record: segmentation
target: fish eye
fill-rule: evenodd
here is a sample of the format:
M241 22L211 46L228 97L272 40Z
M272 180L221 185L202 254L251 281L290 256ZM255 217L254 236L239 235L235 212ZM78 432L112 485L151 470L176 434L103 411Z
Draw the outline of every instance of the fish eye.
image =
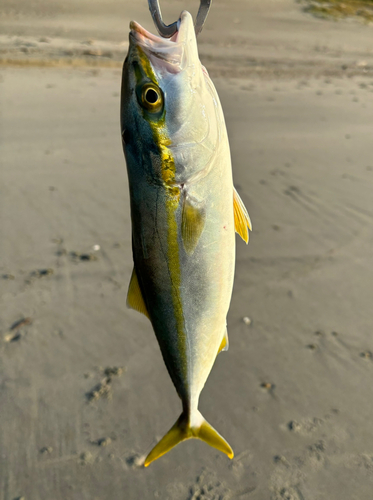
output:
M150 104L154 104L158 101L159 97L158 93L154 90L154 89L150 88L146 90L145 94L145 98L146 102Z
M157 112L161 109L163 102L163 97L160 88L154 84L148 83L143 86L141 94L141 105L148 110L153 112Z

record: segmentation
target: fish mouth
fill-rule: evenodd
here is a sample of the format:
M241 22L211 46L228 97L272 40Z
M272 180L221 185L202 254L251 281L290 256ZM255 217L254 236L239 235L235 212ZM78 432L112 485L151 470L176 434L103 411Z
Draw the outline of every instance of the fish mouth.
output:
M137 42L143 42L147 41L148 43L155 44L172 43L177 43L177 39L179 34L179 30L177 30L175 34L170 38L164 38L160 36L155 35L144 28L139 23L135 21L130 21L130 27L131 31L130 34Z
M177 30L171 38L165 38L154 34L148 31L137 22L132 20L130 23L130 37L137 43L153 49L161 47L168 47L178 45L184 43L187 39L187 34L192 23L194 29L193 19L190 13L183 10L177 23Z
M144 28L138 23L133 20L130 24L130 43L140 48L145 52L154 68L160 71L164 74L167 73L174 74L183 71L189 64L198 59L198 52L193 18L189 12L183 11L177 24L178 29L174 35L170 38L165 38L151 33Z

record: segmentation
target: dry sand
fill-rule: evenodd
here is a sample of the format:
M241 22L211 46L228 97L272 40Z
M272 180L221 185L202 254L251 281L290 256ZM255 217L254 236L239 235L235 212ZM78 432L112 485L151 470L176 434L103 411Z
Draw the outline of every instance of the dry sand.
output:
M120 63L124 56L130 17L153 29L145 2L108 1L32 2L3 0L1 23L0 266L1 307L0 314L0 500L54 500L226 500L231 499L280 500L371 500L373 496L373 361L372 314L373 292L373 139L373 30L356 22L335 23L317 20L301 12L299 5L288 0L214 2L206 28L200 38L201 58L213 75L222 101L231 142L235 183L248 208L255 228L248 247L238 240L236 281L228 321L230 351L219 356L201 397L201 412L231 443L237 455L233 461L199 441L184 443L146 469L140 467L145 454L176 420L181 406L164 366L154 334L147 319L125 307L127 287L132 267L128 187L119 131ZM168 22L184 7L195 9L196 1L161 2ZM82 54L81 46L93 48L97 54Z

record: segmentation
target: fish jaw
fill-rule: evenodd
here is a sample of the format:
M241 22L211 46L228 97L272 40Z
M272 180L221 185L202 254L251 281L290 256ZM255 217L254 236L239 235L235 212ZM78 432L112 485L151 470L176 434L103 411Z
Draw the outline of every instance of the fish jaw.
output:
M152 34L135 21L131 21L130 26L130 42L137 46L141 46L148 56L156 72L162 75L169 73L173 75L182 71L189 65L196 65L199 61L197 42L194 27L193 18L189 12L183 11L180 16L178 24L178 31L169 39Z

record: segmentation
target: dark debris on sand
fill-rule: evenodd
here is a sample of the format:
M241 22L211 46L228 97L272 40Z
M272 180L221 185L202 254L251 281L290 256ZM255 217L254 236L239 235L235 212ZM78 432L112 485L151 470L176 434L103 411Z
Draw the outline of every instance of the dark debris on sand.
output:
M103 397L109 399L112 397L112 378L121 376L124 370L120 367L109 367L104 370L104 378L90 391L86 395L88 402L98 401L97 400Z
M33 320L29 317L25 317L19 320L18 320L11 325L9 329L8 334L5 335L3 340L6 342L14 342L20 340L21 336L19 329L25 326L31 325Z

